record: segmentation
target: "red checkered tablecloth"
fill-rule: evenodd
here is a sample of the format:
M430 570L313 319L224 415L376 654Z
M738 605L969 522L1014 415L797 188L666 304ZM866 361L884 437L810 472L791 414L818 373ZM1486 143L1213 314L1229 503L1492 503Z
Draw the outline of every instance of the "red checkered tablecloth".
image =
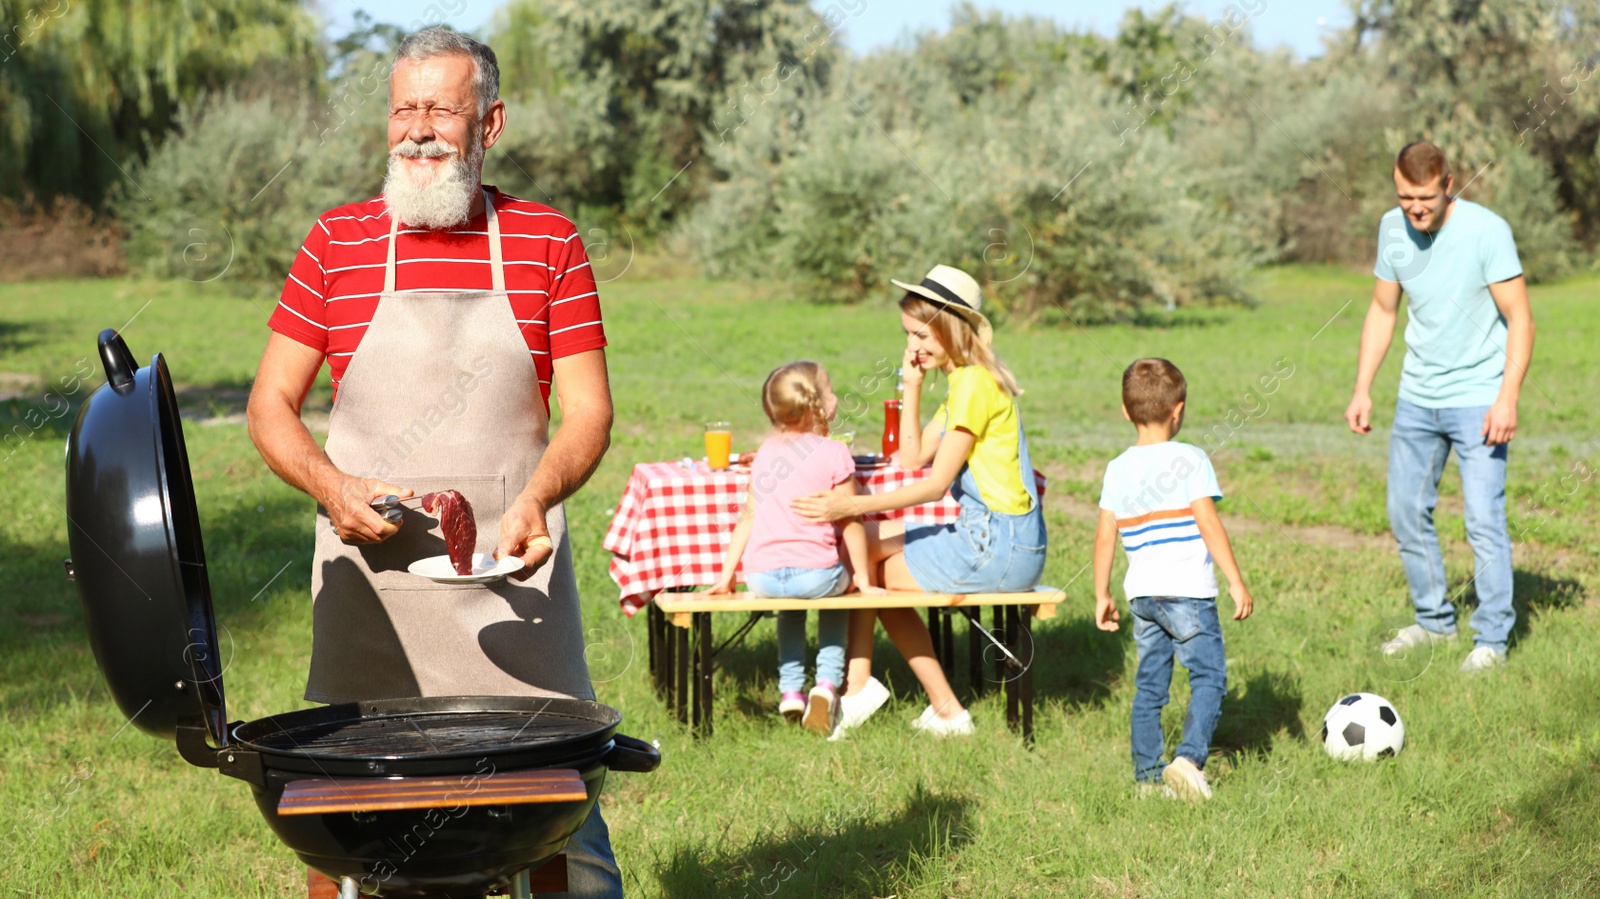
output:
M622 608L630 616L664 588L712 585L721 569L728 544L746 498L750 477L748 469L711 470L702 461L690 466L675 462L643 463L635 467L602 546L613 554L609 572L620 588ZM892 466L857 471L857 479L866 493L886 493L927 476L928 470L908 471ZM909 519L920 522L945 523L956 521L959 506L948 494L936 502L869 516L873 520ZM1035 472L1042 496L1045 483L1044 476Z

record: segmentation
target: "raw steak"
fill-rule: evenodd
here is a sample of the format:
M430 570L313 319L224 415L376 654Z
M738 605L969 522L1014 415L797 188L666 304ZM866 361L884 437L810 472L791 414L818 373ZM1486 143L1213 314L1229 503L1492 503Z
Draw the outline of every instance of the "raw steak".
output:
M455 490L424 494L420 502L424 511L439 518L449 557L456 573L463 576L472 574L472 559L476 542L477 531L471 506L464 496Z

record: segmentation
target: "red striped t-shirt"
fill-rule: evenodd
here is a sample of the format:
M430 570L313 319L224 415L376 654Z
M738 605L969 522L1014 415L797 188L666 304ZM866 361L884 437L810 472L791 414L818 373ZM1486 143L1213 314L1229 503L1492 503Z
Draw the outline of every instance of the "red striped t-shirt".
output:
M382 196L329 210L316 221L294 261L268 327L325 355L335 391L377 307L388 249L390 218ZM548 206L502 194L491 186L491 192L502 236L506 285L513 312L533 359L547 410L554 359L606 346L595 281L581 238L571 220ZM489 290L492 286L486 219L481 213L459 228L444 232L400 227L396 255L396 290Z

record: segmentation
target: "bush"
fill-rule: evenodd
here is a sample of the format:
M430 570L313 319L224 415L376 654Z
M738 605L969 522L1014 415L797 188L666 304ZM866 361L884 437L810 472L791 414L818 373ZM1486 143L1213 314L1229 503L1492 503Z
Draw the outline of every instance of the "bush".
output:
M1123 104L1069 37L1034 23L1006 22L967 11L948 37L925 37L914 51L890 51L846 66L837 88L803 102L790 116L772 113L749 122L730 144L712 150L713 160L726 175L684 228L683 237L713 273L784 278L815 298L849 301L888 287L889 278L916 280L936 262L957 265L980 277L1000 311L1027 321L1065 316L1080 321L1134 317L1150 305L1166 307L1244 300L1244 272L1272 255L1260 230L1207 195L1208 170L1193 166L1159 127L1131 135L1117 125ZM1012 69L1018 58L1051 59L1019 75Z
M376 195L381 189L385 157L382 93L375 91L368 95L346 91L326 106L314 105L309 97L292 93L269 93L252 97L226 93L205 98L180 112L177 132L132 173L115 206L128 231L127 254L133 264L151 274L207 282L225 278L251 291L276 292L316 216L330 208Z

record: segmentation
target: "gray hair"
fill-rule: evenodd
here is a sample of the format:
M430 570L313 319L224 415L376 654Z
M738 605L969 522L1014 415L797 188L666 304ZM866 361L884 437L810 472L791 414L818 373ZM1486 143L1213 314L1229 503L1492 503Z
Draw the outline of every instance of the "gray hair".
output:
M481 118L498 98L500 73L495 53L489 46L468 36L441 26L434 26L409 34L396 49L394 64L402 60L417 62L442 56L461 55L469 57L474 62L473 89L477 102L477 115Z

